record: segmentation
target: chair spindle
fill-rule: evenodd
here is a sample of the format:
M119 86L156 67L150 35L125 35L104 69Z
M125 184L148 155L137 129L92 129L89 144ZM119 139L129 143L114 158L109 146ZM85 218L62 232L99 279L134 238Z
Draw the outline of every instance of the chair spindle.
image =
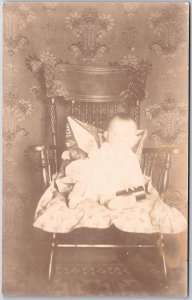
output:
M138 128L140 127L140 104L139 100L137 100L135 105L134 112L134 118L137 124Z
M56 107L55 100L53 97L51 100L50 112L51 124L51 133L53 149L54 157L54 166L56 174L58 171L57 154L56 150L57 148L57 135L56 137L57 128L56 123L57 125L56 111Z

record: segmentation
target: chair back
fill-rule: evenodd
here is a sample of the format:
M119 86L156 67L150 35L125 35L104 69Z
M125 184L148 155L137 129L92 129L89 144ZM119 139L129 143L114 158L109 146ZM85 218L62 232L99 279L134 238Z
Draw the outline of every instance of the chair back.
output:
M169 184L170 168L171 170L172 155L181 153L182 150L178 148L174 147L163 147L159 148L143 148L142 154L141 165L142 170L144 175L151 177L153 186L154 186L159 193L162 194L168 190Z
M51 175L58 172L61 159L61 155L64 150L65 143L67 118L69 115L83 122L91 124L98 127L101 132L105 121L120 112L125 112L136 121L139 129L140 123L140 103L145 97L145 88L148 72L149 74L149 66L140 62L137 67L116 65L112 66L85 66L58 64L52 67L50 64L44 65L44 75L46 91L46 96L50 101L50 112L48 119L47 127L50 134L47 142L48 148L43 146L38 148L41 153L41 157L43 172L43 179L45 188L50 183ZM162 149L144 148L142 151L142 144L138 151L139 160L142 152L141 164L144 175L151 176L154 185L160 193L164 192L168 187L169 175L171 164L171 156L174 149L167 148Z

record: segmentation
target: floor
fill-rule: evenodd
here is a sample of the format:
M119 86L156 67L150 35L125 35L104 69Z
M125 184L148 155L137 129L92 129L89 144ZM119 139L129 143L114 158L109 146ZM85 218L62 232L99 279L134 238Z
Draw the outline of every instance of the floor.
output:
M146 250L144 249L128 250L102 249L60 249L57 254L53 279L51 284L48 284L47 278L50 249L50 240L49 236L41 235L34 244L34 239L28 240L5 240L3 247L3 295L8 296L81 296L85 295L96 296L100 295L123 296L179 296L181 297L186 296L187 286L187 273L186 262L179 268L169 270L169 287L167 290L163 281L162 261L158 253L155 249Z

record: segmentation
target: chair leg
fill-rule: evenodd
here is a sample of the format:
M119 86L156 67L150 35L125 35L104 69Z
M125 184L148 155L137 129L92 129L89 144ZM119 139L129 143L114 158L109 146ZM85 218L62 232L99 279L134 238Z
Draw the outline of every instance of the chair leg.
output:
M164 275L166 286L165 285L166 289L170 288L168 286L168 279L167 268L165 256L164 247L165 247L164 242L163 234L160 234L161 247L162 251L162 259L163 265Z
M52 280L53 276L53 271L55 258L56 244L56 234L53 234L51 249L50 259L49 264L48 274L48 278L49 282Z

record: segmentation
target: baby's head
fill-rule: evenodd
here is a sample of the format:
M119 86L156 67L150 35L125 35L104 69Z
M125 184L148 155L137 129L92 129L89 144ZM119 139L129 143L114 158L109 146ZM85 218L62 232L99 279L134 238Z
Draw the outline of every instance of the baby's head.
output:
M136 144L138 140L137 131L137 126L134 120L131 118L126 114L122 113L123 114L118 114L110 119L108 123L108 125L106 129L105 136L106 139L111 145L123 147L127 147L131 148Z

